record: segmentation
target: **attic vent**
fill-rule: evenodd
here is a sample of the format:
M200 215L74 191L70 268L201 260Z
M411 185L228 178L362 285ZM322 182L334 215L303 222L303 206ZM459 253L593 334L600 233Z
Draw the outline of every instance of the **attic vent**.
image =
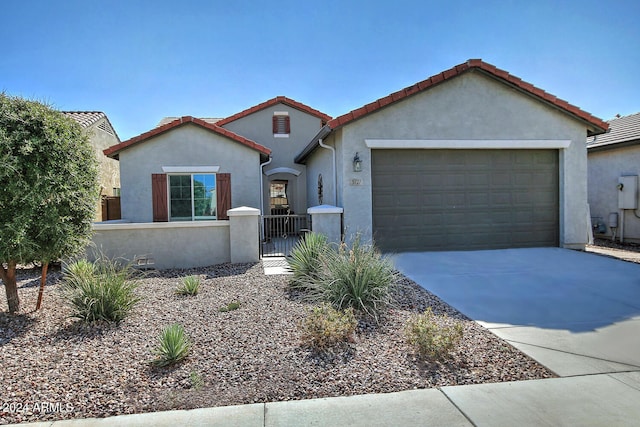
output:
M113 136L114 134L111 128L107 123L108 122L104 121L99 125L97 126L99 129Z
M274 137L288 137L290 132L290 120L289 116L287 112L275 112L272 121L272 125Z

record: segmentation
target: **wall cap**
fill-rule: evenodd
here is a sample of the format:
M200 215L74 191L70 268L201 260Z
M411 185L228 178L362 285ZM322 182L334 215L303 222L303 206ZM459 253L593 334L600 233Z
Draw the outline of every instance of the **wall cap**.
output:
M310 214L342 214L344 210L342 207L338 207L329 205L320 205L314 207L308 208L307 213Z
M113 222L93 223L92 227L94 231L117 230L151 229L189 228L219 227L224 226L229 227L229 220L212 220L210 221L186 221L164 222L149 222L145 223L125 222Z
M241 206L241 207L234 208L227 211L227 215L230 217L239 216L259 216L260 214L260 210L258 209L245 206Z

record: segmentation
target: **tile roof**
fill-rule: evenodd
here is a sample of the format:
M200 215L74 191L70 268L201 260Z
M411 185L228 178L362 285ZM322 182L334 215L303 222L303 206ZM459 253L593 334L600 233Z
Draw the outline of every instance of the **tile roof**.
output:
M75 120L85 128L86 128L92 125L102 118L106 117L106 113L95 111L63 111L62 113Z
M278 96L276 97L254 106L228 117L220 120L215 123L219 126L222 126L266 108L281 103L319 118L324 122L331 120L331 116L328 115L299 102L284 96Z
M271 152L269 149L255 142L219 126L215 124L209 123L204 120L190 116L183 116L163 125L116 145L110 147L104 150L104 155L117 159L120 152L125 149L137 144L144 142L156 136L188 123L192 123L199 126L256 150L265 155L269 156Z
M479 59L471 59L452 68L373 102L329 121L328 126L334 129L383 107L430 88L438 84L474 69L480 70L498 79L551 104L568 113L587 122L596 128L607 129L607 123L602 120L559 98L498 68Z
M180 118L181 117L174 116L176 117L165 117L161 119L157 126L158 127L164 125ZM221 118L207 118L201 117L200 119L208 123L214 124L215 123L223 119Z
M611 146L627 145L631 143L640 144L640 112L631 115L615 118L609 121L609 130L605 133L587 138L587 145L588 149L596 149L600 147L607 148L615 148Z
M63 114L74 119L85 129L90 127L95 124L99 121L104 118L106 122L98 126L98 128L114 136L119 142L120 139L105 113L96 111L62 111Z
M304 162L307 156L317 148L317 141L320 135L326 135L336 129L384 107L431 88L439 84L469 71L476 70L492 77L503 83L516 88L584 122L592 128L588 130L588 134L597 134L606 131L608 124L604 121L577 107L509 73L479 59L470 59L464 63L457 65L452 68L430 77L413 85L400 90L328 121L326 126L296 158L295 162Z

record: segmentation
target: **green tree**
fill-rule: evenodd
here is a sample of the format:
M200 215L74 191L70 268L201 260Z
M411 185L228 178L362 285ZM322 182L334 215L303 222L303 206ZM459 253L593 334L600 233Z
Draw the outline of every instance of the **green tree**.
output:
M87 136L80 125L72 119L42 103L0 93L0 173L0 276L4 284L10 314L19 311L19 301L16 280L16 265L22 263L41 262L43 267L41 291L46 279L46 268L50 261L73 255L83 250L91 237L91 224L99 192L97 162Z

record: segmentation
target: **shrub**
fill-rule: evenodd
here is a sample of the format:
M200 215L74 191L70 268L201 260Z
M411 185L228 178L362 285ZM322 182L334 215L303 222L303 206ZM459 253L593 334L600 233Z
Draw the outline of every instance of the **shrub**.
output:
M191 345L189 340L185 333L183 326L179 324L174 324L165 328L160 335L158 345L153 351L156 356L156 358L150 362L153 366L162 367L172 365L182 360L188 355Z
M445 326L451 323L447 315L436 316L430 307L422 314L418 314L411 317L408 321L406 325L405 333L407 341L416 348L420 357L426 357L437 360L441 360L447 357L463 336L463 329L461 324L454 321L453 325Z
M377 319L381 310L392 303L392 293L396 278L392 263L381 255L373 246L361 244L360 239L356 238L350 250L343 244L337 252L327 252L324 258L326 265L321 278L321 293L324 300L330 302L335 308L344 309L350 307L357 311L363 312Z
M299 326L302 331L302 341L313 348L323 351L335 346L346 342L352 340L357 324L352 307L341 311L336 309L325 303L313 308Z
M204 380L201 375L197 372L195 371L191 371L189 375L189 380L191 387L195 389L196 390L201 390L204 385Z
M85 259L80 259L66 266L64 271L65 279L69 282L71 282L71 286L77 287L82 283L91 280L95 277L96 273L96 266L92 263Z
M226 312L235 310L241 307L239 302L232 302L224 306L219 308L219 312Z
M182 281L181 285L176 289L176 293L182 295L189 295L194 296L198 294L200 287L200 278L197 276L186 276Z
M71 317L75 317L87 322L102 320L113 322L121 322L141 299L135 293L137 285L132 279L133 269L130 265L120 266L115 261L102 257L93 264L85 260L79 260L66 267L65 276L61 289L72 309Z
M322 265L322 258L329 248L326 236L322 234L310 232L306 234L303 239L299 240L293 248L291 252L291 257L289 261L289 265L293 273L293 278L290 282L290 287L294 289L306 289L316 281L319 275Z

